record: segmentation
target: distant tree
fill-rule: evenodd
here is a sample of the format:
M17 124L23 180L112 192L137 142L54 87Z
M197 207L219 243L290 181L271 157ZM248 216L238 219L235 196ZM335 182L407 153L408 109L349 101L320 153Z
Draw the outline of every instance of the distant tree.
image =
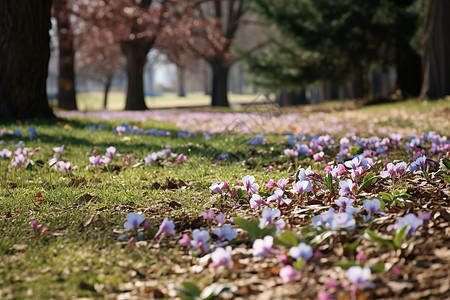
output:
M55 117L49 106L46 91L46 81L48 73L48 65L50 53L50 40L49 31L51 27L50 19L51 11L51 0L17 0L13 1L4 0L0 2L0 118L25 119L40 117Z
M58 108L70 110L77 110L75 83L75 73L74 68L75 61L74 40L74 36L71 23L71 8L72 4L70 0L54 0L53 7L53 16L55 17L57 25L56 29L58 40L59 57L58 66L59 73L58 76Z
M410 44L411 38L417 30L418 22L420 18L420 9L415 0L388 1L338 0L333 1L321 0L254 0L255 11L276 28L278 34L272 36L271 46L257 56L247 56L248 67L255 77L255 83L269 89L302 89L307 85L319 82L342 83L349 80L353 80L355 91L367 96L369 92L368 70L375 66L398 65L402 77L406 72L399 67L411 64L411 59L415 60L414 66L418 67L417 56ZM406 79L398 82L403 86L409 83ZM415 68L412 72L416 74L420 74L420 69Z
M426 11L425 24L423 32L423 78L421 96L424 97L426 96L432 99L440 98L450 94L450 2L441 0L426 0Z
M103 84L104 88L103 107L107 109L108 96L113 78L119 74L124 65L124 59L118 42L115 37L114 32L100 23L98 25L93 19L89 24L85 23L83 19L79 19L83 28L77 36L77 66L78 74Z
M251 1L241 0L224 0L222 1L214 0L199 1L196 5L196 18L191 19L191 35L189 41L191 48L210 65L212 72L212 95L211 106L229 106L227 91L228 91L228 75L230 67L235 62L236 57L232 51L232 46L241 21L244 15L248 10L247 4Z
M166 25L165 19L170 17L169 6L183 3L183 1L167 0L154 1L150 0L123 0L119 1L109 0L99 0L94 2L82 1L84 5L80 5L80 15L88 22L95 22L99 28L106 28L113 32L119 44L126 63L126 71L128 82L127 88L125 110L146 110L147 107L145 103L143 83L143 72L146 62L148 52L154 47L158 37Z
M185 11L193 8L186 1L184 5L180 5L171 7L171 20L165 20L171 26L167 26L161 33L155 46L160 52L166 55L168 61L176 65L178 78L178 97L186 97L185 84L185 75L187 70L195 66L199 59L197 53L190 48L188 40L190 36L190 30L185 18L193 16Z

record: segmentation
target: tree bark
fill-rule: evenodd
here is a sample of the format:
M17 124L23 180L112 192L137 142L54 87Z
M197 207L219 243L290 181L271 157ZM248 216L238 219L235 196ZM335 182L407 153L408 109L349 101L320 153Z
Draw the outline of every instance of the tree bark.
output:
M145 103L143 79L143 71L147 60L146 57L152 46L153 46L154 40L150 40L136 39L137 40L122 41L120 45L126 59L127 80L128 79L125 110L146 110L148 109Z
M280 107L294 106L297 105L304 105L309 103L306 97L305 89L299 92L294 92L283 90L277 95L276 101Z
M50 43L49 31L51 27L50 19L51 11L51 0L17 0L13 1L4 0L0 2L0 117L11 119L26 119L40 117L55 117L49 106L46 91L46 81L48 73L48 65L50 53Z
M185 88L185 68L183 67L178 67L178 96L181 97L186 97Z
M228 77L229 67L220 63L222 62L213 61L211 64L213 74L212 85L212 99L211 106L218 106L229 107L228 94Z
M112 81L112 77L107 77L106 80L104 87L104 96L103 107L105 111L107 109L108 97L108 96Z
M426 3L426 11L425 24L423 34L423 46L422 69L423 71L421 97L427 96L431 99L436 99L450 95L450 2L439 0L428 0Z
M57 33L59 45L59 62L58 66L59 70L58 83L58 108L69 110L77 110L75 83L74 58L74 36L71 27L69 9L67 0L54 0L54 8L57 24Z

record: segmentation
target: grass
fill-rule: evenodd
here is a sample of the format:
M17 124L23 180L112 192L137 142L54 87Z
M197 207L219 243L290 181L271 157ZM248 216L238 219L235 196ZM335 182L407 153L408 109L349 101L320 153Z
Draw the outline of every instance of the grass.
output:
M211 100L209 95L206 95L200 91L186 94L186 97L180 97L175 93L164 93L160 96L150 97L146 97L145 102L150 109L161 108L191 106L206 106L210 105ZM103 110L103 94L99 92L77 93L77 102L79 110L84 111L94 111ZM111 92L108 97L108 102L107 109L111 111L121 111L125 105L125 94L122 92ZM246 95L248 94L241 95L229 93L229 100L231 104L245 103L249 103L253 102L257 95Z
M149 241L145 246L132 247L125 242L117 241L129 212L143 212L154 226L159 226L164 216L173 219L179 226L187 218L193 223L201 212L212 207L227 211L233 216L238 211L244 214L252 214L237 203L227 203L210 194L209 185L224 180L233 185L239 185L243 175L254 175L261 187L271 179L293 176L300 165L322 172L324 164L316 163L309 158L298 161L290 161L279 157L286 147L283 135L266 135L268 143L257 147L245 144L249 137L241 134L213 135L211 140L205 140L201 134L186 139L176 136L177 129L173 124L147 121L141 123L142 128L164 129L172 133L171 137L162 137L132 134L120 137L111 130L121 122L116 120L61 119L57 121L34 121L18 124L4 123L0 126L13 131L18 127L25 133L29 126L35 126L39 134L34 138L6 135L1 138L4 142L3 147L15 149L12 145L23 139L27 148L42 147L33 157L36 164L29 170L10 167L10 160L0 158L0 229L2 233L0 237L0 299L99 298L120 295L145 295L156 298L164 290L163 297L173 297L167 290L167 282L179 284L179 278L190 278L203 286L218 280L214 273L198 274L189 270L193 264L181 254L175 238L156 242ZM134 164L151 153L170 147L174 153L184 153L189 157L184 164L144 166L121 168L118 160L113 168L93 169L87 160L95 148L101 156L109 145L114 145L123 156L132 155ZM429 111L436 112L448 109L447 102L433 103L424 109L406 104L385 105L344 112L348 114L358 113L364 120L373 120L374 125L391 128L400 127L408 129L415 124L393 111L407 111L409 116ZM61 159L73 163L70 172L60 173L47 163L53 154L52 148L65 144ZM174 181L183 181L183 187L175 189L154 189L155 181L163 186L167 178ZM28 223L35 219L50 231L45 235L34 232ZM102 122L106 125L106 131L88 131L85 126ZM213 166L218 155L225 152L231 153L230 159ZM233 273L224 273L219 278L233 280ZM70 181L82 179L87 183L74 186ZM96 109L95 101L85 100L90 109ZM119 105L119 97L112 96L111 105ZM36 201L38 192L46 199L43 203ZM274 173L268 172L268 165L276 165ZM85 195L93 196L89 201L83 202ZM407 158L403 152L398 158ZM173 206L173 200L182 207Z

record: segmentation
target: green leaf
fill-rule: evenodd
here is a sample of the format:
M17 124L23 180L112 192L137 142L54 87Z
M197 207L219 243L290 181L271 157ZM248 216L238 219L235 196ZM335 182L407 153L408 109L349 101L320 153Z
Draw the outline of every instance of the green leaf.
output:
M387 271L385 266L384 263L380 262L379 262L374 265L370 267L372 273L379 273Z
M239 227L247 232L252 238L257 239L263 238L268 235L269 235L273 236L276 232L276 227L268 228L262 228L264 229L259 228L259 222L258 220L250 221L246 219L239 217L235 217L234 220L235 224Z
M378 194L383 197L383 199L387 200L390 203L394 201L394 196L392 194L384 192L379 192Z
M330 190L334 189L333 188L333 180L331 172L329 172L329 173L325 178L325 183Z
M442 164L446 167L449 172L450 170L450 159L446 158L442 158L441 160Z
M182 283L183 289L180 289L179 291L186 295L194 298L199 296L201 293L201 291L196 284L193 283L188 281L183 281Z
M274 243L280 245L287 247L292 247L297 246L299 242L299 238L298 235L297 235L291 231L288 230L282 231L279 236L280 237L275 238Z
M369 173L364 177L363 182L360 187L358 191L358 194L366 187L376 182L380 177L381 176L376 176L372 173Z
M347 248L348 253L351 255L353 255L355 251L357 246L358 246L360 242L358 238L357 240L356 240L348 245Z
M303 259L299 259L301 260L297 260L295 264L293 265L296 270L301 271L304 266L306 263L307 262Z
M394 248L394 246L391 240L385 239L377 235L374 231L367 229L366 230L364 234L364 237L369 240L373 242L377 243L382 247L392 249Z
M406 237L407 233L408 226L404 225L400 230L396 230L393 240L393 243L396 248L400 249Z
M240 188L238 188L236 192L236 195L237 199L242 199L246 196L247 192L248 191L243 190Z
M346 261L344 262L339 262L335 263L335 265L340 267L345 270L348 270L350 267L355 266L359 266L363 267L363 264L358 261Z

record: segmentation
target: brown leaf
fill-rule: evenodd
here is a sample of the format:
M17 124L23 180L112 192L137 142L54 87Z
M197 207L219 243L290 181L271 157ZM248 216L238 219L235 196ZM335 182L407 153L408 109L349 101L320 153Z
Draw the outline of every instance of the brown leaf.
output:
M90 201L93 197L93 196L89 194L84 194L86 195L82 195L77 201L77 205L82 206L80 205L84 205Z
M174 208L179 208L183 206L179 203L173 200L168 203L169 207Z
M47 201L42 195L40 192L36 194L35 197L35 201L39 204L41 204Z
M70 187L74 186L75 187L79 187L81 185L86 185L86 183L87 183L85 178L84 177L80 179L78 179L72 178L68 186Z

